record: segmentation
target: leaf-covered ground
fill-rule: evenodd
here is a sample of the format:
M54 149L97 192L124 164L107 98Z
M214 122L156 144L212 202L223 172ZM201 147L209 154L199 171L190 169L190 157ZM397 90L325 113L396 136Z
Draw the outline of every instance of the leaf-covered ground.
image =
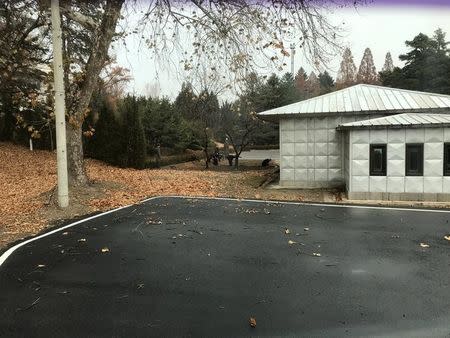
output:
M25 148L7 143L0 143L0 181L2 190L0 194L0 248L13 241L36 233L57 222L101 210L105 210L137 202L147 197L162 195L211 196L287 200L303 200L306 194L292 191L269 190L258 188L267 172L263 170L235 171L184 169L157 169L139 170L118 168L110 166L98 161L88 159L86 163L89 176L93 183L89 188L73 190L71 196L71 207L62 211L55 205L56 185L56 154L46 151L30 151ZM316 193L306 193L309 199L318 199L320 194Z

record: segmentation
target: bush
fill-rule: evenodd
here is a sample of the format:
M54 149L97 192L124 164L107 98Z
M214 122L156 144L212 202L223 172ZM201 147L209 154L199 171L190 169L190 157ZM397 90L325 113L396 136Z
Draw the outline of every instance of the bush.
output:
M154 159L148 159L146 163L146 167L149 168L155 168L160 167L177 164L187 162L199 160L202 156L203 153L201 151L199 152L190 151L183 154L174 155L170 156L162 156L159 162L159 166L158 167L158 162Z

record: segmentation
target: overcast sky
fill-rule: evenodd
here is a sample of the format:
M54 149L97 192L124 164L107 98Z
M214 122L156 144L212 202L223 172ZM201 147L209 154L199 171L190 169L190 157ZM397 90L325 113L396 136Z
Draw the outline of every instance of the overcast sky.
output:
M450 3L446 6L432 5L434 6L411 5L412 2L420 3L420 1L411 0L397 1L410 3L396 6L385 4L390 1L382 0L374 0L374 4L357 8L335 9L329 18L334 22L342 24L345 29L344 37L342 41L344 45L350 47L353 53L356 66L358 67L365 48L369 47L372 51L377 70L381 69L384 62L385 54L390 51L396 66L402 65L397 56L407 51L404 44L405 40L410 40L420 32L430 35L440 26L447 34L447 38L450 39ZM138 94L148 94L147 86L153 87L153 93L174 98L179 90L183 79L176 75L173 69L164 69L153 61L150 52L139 46L136 38L130 37L127 41L127 47L120 45L115 46L117 61L120 65L129 68L134 79L129 86L129 91ZM295 70L302 66L309 72L313 69L311 65L307 64L300 51L296 53L295 60ZM340 55L335 57L332 63L328 65L334 78L341 59Z

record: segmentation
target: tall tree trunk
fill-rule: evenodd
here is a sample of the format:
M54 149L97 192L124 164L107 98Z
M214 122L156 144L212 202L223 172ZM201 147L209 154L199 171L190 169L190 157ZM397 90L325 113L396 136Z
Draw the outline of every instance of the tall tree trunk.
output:
M70 185L84 185L88 183L88 180L84 166L83 157L82 134L82 125L92 97L93 92L98 88L98 78L107 60L109 47L114 36L116 27L124 0L108 0L106 4L102 19L98 27L91 47L92 49L84 71L85 77L79 93L79 101L73 105L69 113L70 117L67 129L68 164L69 178Z
M82 138L82 130L81 126L73 126L67 123L66 132L67 144L68 154L67 152L69 182L70 186L75 186L86 185L88 181L83 159L84 157L83 153Z

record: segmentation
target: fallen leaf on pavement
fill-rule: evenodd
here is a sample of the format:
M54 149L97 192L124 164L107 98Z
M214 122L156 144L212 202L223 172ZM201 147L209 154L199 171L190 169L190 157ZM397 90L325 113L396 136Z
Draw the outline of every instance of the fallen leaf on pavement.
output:
M103 253L106 253L110 251L108 247L105 247L101 249L102 254Z
M298 243L297 242L290 240L289 239L288 244L291 245Z
M423 248L429 248L430 246L428 244L424 243L420 243L420 246Z
M256 327L256 319L252 317L250 317L249 322L249 323L252 328Z
M290 234L290 231L287 227L285 230L285 234Z

